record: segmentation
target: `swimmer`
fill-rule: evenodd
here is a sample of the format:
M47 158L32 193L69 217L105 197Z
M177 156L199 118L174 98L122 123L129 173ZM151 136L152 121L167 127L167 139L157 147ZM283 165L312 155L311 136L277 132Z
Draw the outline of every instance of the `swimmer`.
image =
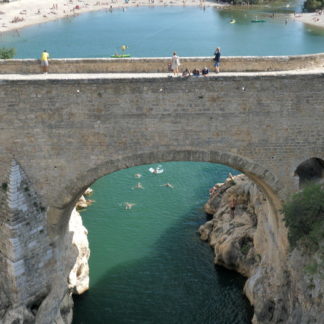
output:
M164 172L164 170L163 170L161 165L159 165L156 169L152 168L153 167L149 168L149 171L154 174L159 174Z
M173 189L175 187L173 185L169 183L166 183L161 185L162 186L168 187Z
M135 186L135 187L132 188L134 189L144 189L144 188L140 182L138 182Z
M136 203L132 203L126 202L124 203L125 209L126 210L131 209L135 204Z
M138 173L133 176L136 178L141 178L142 176L142 175Z

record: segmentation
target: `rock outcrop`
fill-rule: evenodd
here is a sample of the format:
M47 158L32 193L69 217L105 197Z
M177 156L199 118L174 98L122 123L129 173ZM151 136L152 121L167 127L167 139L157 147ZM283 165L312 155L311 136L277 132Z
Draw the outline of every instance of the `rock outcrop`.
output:
M279 242L275 239L276 235L284 236L288 234L283 232L275 233L275 229L271 207L267 199L254 183L249 180L244 174L233 177L229 177L224 184L217 184L211 191L211 196L205 206L205 210L208 214L212 214L213 218L198 229L202 239L208 241L215 253L215 263L237 271L248 278L244 287L244 291L254 308L254 315L252 323L257 324L283 323L288 324L318 324L323 323L324 313L324 283L323 268L311 274L304 269L320 256L315 255L311 256L305 255L297 249L284 255L280 252Z
M72 244L77 248L78 252L78 256L75 264L69 276L69 287L70 291L74 294L81 294L89 289L89 269L88 260L90 256L89 244L87 238L88 230L83 226L82 219L79 213L78 213L75 208L72 212L69 224L69 231L74 233L73 234Z

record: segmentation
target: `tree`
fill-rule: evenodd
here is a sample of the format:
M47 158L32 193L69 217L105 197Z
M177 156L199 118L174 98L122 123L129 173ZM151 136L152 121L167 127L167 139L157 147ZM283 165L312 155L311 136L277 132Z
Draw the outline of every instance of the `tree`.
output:
M293 248L297 246L297 244L303 248L307 248L314 252L319 249L319 244L324 238L324 187L319 184L310 184L301 191L293 195L289 201L284 204L283 209L285 223L288 228L288 237L291 247Z
M0 48L0 59L10 59L14 57L15 55L15 49L13 48Z
M318 9L324 9L324 0L306 0L304 3L304 9L306 9L308 11L314 11Z

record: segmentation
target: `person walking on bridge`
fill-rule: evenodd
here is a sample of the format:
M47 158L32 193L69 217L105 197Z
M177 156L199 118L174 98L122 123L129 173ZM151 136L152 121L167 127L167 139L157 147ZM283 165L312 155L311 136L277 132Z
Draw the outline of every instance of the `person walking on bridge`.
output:
M41 55L41 65L43 72L43 73L47 74L48 72L48 68L49 62L48 64L49 53L45 50L44 50Z

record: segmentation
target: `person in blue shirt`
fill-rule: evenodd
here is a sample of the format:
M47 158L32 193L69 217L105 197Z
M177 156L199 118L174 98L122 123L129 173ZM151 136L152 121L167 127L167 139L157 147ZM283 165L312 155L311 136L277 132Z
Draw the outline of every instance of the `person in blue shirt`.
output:
M203 76L207 76L207 75L209 72L208 68L206 67L205 66L202 70L202 74Z

